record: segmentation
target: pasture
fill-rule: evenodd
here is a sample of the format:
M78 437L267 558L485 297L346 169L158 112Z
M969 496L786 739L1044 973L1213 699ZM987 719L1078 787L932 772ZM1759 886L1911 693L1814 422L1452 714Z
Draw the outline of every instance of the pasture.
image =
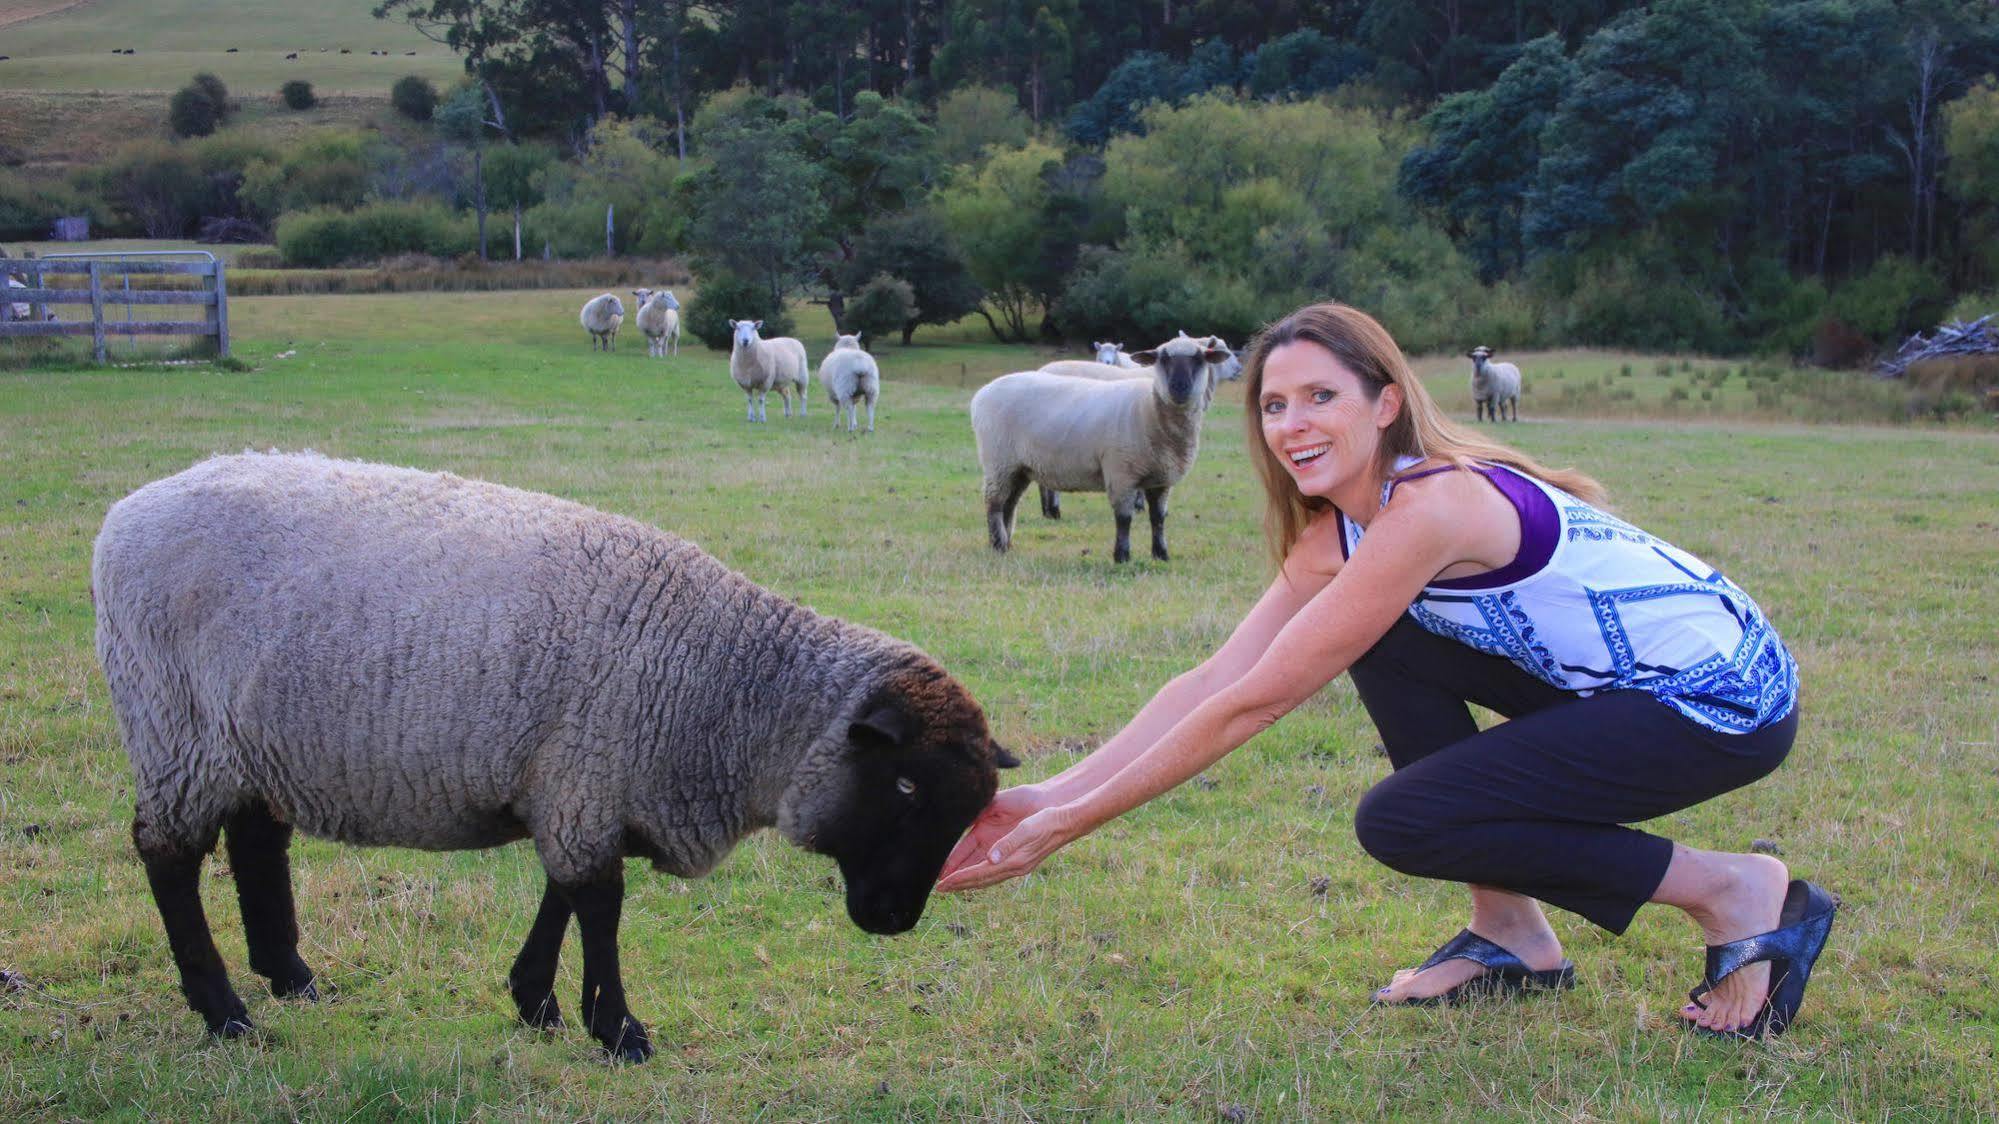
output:
M1682 1034L1673 1011L1699 974L1699 934L1675 912L1648 909L1621 940L1555 916L1582 985L1561 997L1440 1010L1371 1010L1366 997L1464 924L1459 894L1378 868L1352 839L1351 809L1387 766L1344 679L1202 777L1055 856L1032 878L969 897L937 898L911 934L871 938L847 924L832 863L760 834L697 883L630 868L623 932L625 982L661 1053L644 1067L608 1067L580 1029L547 1036L516 1025L501 982L531 918L542 878L529 847L441 855L297 842L293 851L304 954L333 994L317 1006L274 1002L248 970L237 907L219 858L203 884L218 943L261 1034L212 1044L185 1005L129 834L130 782L90 640L89 547L107 504L210 453L272 446L436 468L558 494L678 531L772 590L920 643L968 685L1025 764L1013 781L1050 775L1117 728L1158 685L1217 646L1266 581L1237 387L1216 402L1197 469L1173 496L1170 563L1109 564L1111 518L1101 498L1074 495L1056 524L1023 505L1012 555L987 549L965 402L984 379L1040 361L970 323L881 349L884 397L873 437L838 434L816 385L808 417L750 427L718 351L652 361L629 321L616 355L593 355L574 316L585 292L243 298L231 303L242 370L46 368L0 375L0 990L0 1117L911 1119L1739 1118L1946 1119L1999 1116L1999 917L1990 811L1999 800L1998 442L1991 426L1802 424L1783 401L1760 403L1735 364L1602 354L1516 355L1531 388L1507 437L1540 457L1599 474L1621 513L1719 565L1764 604L1804 669L1803 727L1788 764L1767 780L1651 826L1693 845L1744 849L1759 837L1847 901L1796 1030L1769 1045L1722 1044ZM1425 365L1446 408L1469 419L1468 362L1452 356ZM801 309L814 368L832 337L822 308ZM580 961L572 930L557 994L573 1005Z

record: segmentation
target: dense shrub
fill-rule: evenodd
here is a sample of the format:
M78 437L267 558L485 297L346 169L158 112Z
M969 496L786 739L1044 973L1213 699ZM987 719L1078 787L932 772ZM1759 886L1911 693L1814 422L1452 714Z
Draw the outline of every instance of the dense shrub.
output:
M359 133L318 129L300 138L281 153L254 159L245 165L240 195L246 208L269 222L282 213L322 206L346 209L360 205L366 196L372 166L369 141Z
M190 85L202 91L214 105L216 111L218 124L226 123L236 110L226 86L219 77L211 73L202 72L193 76Z
M419 253L448 258L475 250L476 237L471 219L438 204L384 202L347 212L319 209L287 214L279 221L274 241L288 266L328 267L350 262L374 260L399 253Z
M221 120L220 108L208 93L196 86L190 85L175 92L169 102L168 115L168 126L177 137L190 137L206 136L213 133Z
M687 332L698 338L711 349L727 351L731 348L730 319L763 320L761 332L765 338L793 334L796 324L782 304L774 299L765 285L724 273L716 273L702 277L694 298L685 310L683 324Z
M0 240L39 240L47 236L54 219L67 215L90 214L101 224L101 216L94 214L97 209L76 190L60 183L37 181L17 172L0 170Z
M294 110L306 110L316 107L317 98L310 82L302 80L291 80L283 84L280 91L281 98L286 106Z
M692 205L692 177L679 177L677 164L664 155L667 134L660 123L647 119L602 122L592 133L589 152L574 164L549 164L531 175L530 191L522 197L532 204L525 220L531 249L547 244L560 257L600 256L606 251L605 224L607 206L613 209L613 252L662 256L685 248Z
M917 314L917 300L910 283L886 274L878 274L859 289L847 302L841 328L848 333L863 332L867 340L878 343L902 332L905 326L913 322Z
M1833 292L1829 305L1829 312L1878 344L1892 348L1913 331L1935 325L1950 303L1950 290L1934 267L1895 254L1878 259L1867 271L1846 281Z
M185 237L202 215L223 209L216 205L216 185L197 160L198 149L154 140L131 143L117 150L105 163L85 174L81 180L95 188L113 211L117 227L154 238Z
M1289 311L1287 299L1260 298L1244 281L1209 271L1196 264L1200 256L1178 245L1114 250L1094 246L1085 251L1055 309L1055 317L1068 337L1120 338L1137 350L1171 339L1182 329L1198 335L1217 334L1237 343L1254 333L1263 323Z
M430 120L438 103L438 92L431 82L419 75L410 75L397 80L391 88L391 101L395 110L411 120L422 122Z

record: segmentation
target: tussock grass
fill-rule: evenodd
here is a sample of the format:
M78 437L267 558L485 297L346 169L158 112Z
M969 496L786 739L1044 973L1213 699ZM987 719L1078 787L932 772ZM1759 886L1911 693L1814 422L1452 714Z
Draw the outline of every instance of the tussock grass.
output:
M1526 408L1504 434L1540 457L1600 474L1624 514L1723 567L1767 607L1804 667L1804 726L1790 762L1766 781L1649 826L1694 845L1740 848L1761 837L1848 902L1799 1026L1758 1048L1696 1040L1675 1029L1673 1008L1698 974L1698 935L1676 915L1651 910L1619 941L1556 918L1584 985L1549 1000L1432 1011L1372 1010L1366 995L1464 923L1459 894L1379 869L1351 839L1352 806L1387 769L1359 704L1343 681L1201 778L1057 856L1029 880L968 898L937 899L910 935L873 939L846 923L833 867L766 835L752 838L707 879L685 884L632 867L624 928L627 985L663 1050L646 1068L608 1068L578 1031L540 1036L513 1025L501 980L532 913L541 877L528 847L439 855L300 842L294 856L306 956L333 993L316 1007L272 1001L249 972L225 862L211 859L204 897L222 952L262 1031L246 1043L207 1044L184 1002L128 836L130 783L91 647L87 551L108 503L211 452L277 445L438 468L553 492L677 530L776 591L921 643L976 691L1004 741L1029 751L1019 780L1052 774L1115 729L1161 681L1207 653L1259 593L1264 574L1236 391L1218 402L1195 473L1174 495L1171 564L1109 565L1110 517L1099 497L1073 496L1060 523L1023 509L1015 554L987 550L965 405L972 385L1039 359L959 325L880 352L886 387L874 437L837 435L823 397L806 418L747 426L723 354L692 346L678 359L592 354L573 314L584 292L246 298L233 308L245 370L0 372L0 818L0 965L26 982L0 992L0 1115L9 1118L662 1117L703 1119L1172 1118L1964 1119L1993 1116L1999 925L1988 811L1999 798L1992 548L1999 514L1999 443L1987 427L1744 424L1726 416L1570 420ZM1613 380L1691 383L1700 364L1607 356ZM823 309L801 309L801 333L816 360L831 340ZM571 941L557 993L575 1017L578 949Z

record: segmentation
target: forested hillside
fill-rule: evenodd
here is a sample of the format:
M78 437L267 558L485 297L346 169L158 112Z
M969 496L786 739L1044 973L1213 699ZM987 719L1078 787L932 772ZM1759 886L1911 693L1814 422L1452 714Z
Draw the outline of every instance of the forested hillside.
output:
M511 255L516 217L525 253L685 255L710 293L779 319L787 299L825 298L843 320L910 331L979 310L1003 338L1161 335L1189 323L1240 336L1299 301L1331 294L1375 309L1417 346L1548 343L1781 352L1842 364L1951 312L1985 311L1999 274L1999 12L1979 0L1666 0L1658 3L1120 2L1104 0L866 0L826 3L601 0L381 0L378 20L423 33L463 59L462 85L437 91L437 110L283 139L226 124L210 140L139 142L80 174L0 174L0 237L26 237L56 211L86 209L111 233L186 235L221 217L267 232L294 265L405 253Z

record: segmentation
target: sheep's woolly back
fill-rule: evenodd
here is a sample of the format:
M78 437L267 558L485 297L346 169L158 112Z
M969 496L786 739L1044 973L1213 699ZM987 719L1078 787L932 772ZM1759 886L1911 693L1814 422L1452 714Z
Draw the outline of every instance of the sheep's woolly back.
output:
M134 836L143 853L197 851L213 843L220 819L248 800L266 800L280 818L311 834L350 842L441 849L487 846L532 834L552 877L587 878L630 849L681 875L704 873L745 833L786 816L807 833L814 799L809 779L839 772L819 759L845 752L847 725L866 694L891 676L944 674L918 650L870 630L820 616L758 587L675 535L559 499L448 475L299 455L247 454L215 458L137 491L112 507L96 543L92 574L98 649L137 779Z
M624 314L624 305L614 293L603 293L585 303L580 314L580 324L594 335L614 331Z
M819 379L829 398L835 406L843 406L858 397L872 400L878 396L880 383L879 366L872 355L861 349L851 336L842 336L834 348L826 354L819 367Z
M979 455L989 491L1020 467L1045 487L1065 491L1099 491L1135 487L1169 487L1183 476L1195 457L1206 396L1197 392L1185 407L1174 407L1165 401L1150 378L1101 381L1035 371L1004 375L976 392L969 407Z
M1152 376L1150 372L1135 365L1129 368L1082 360L1054 360L1038 369L1043 372L1069 377L1105 381L1137 380L1149 382Z

